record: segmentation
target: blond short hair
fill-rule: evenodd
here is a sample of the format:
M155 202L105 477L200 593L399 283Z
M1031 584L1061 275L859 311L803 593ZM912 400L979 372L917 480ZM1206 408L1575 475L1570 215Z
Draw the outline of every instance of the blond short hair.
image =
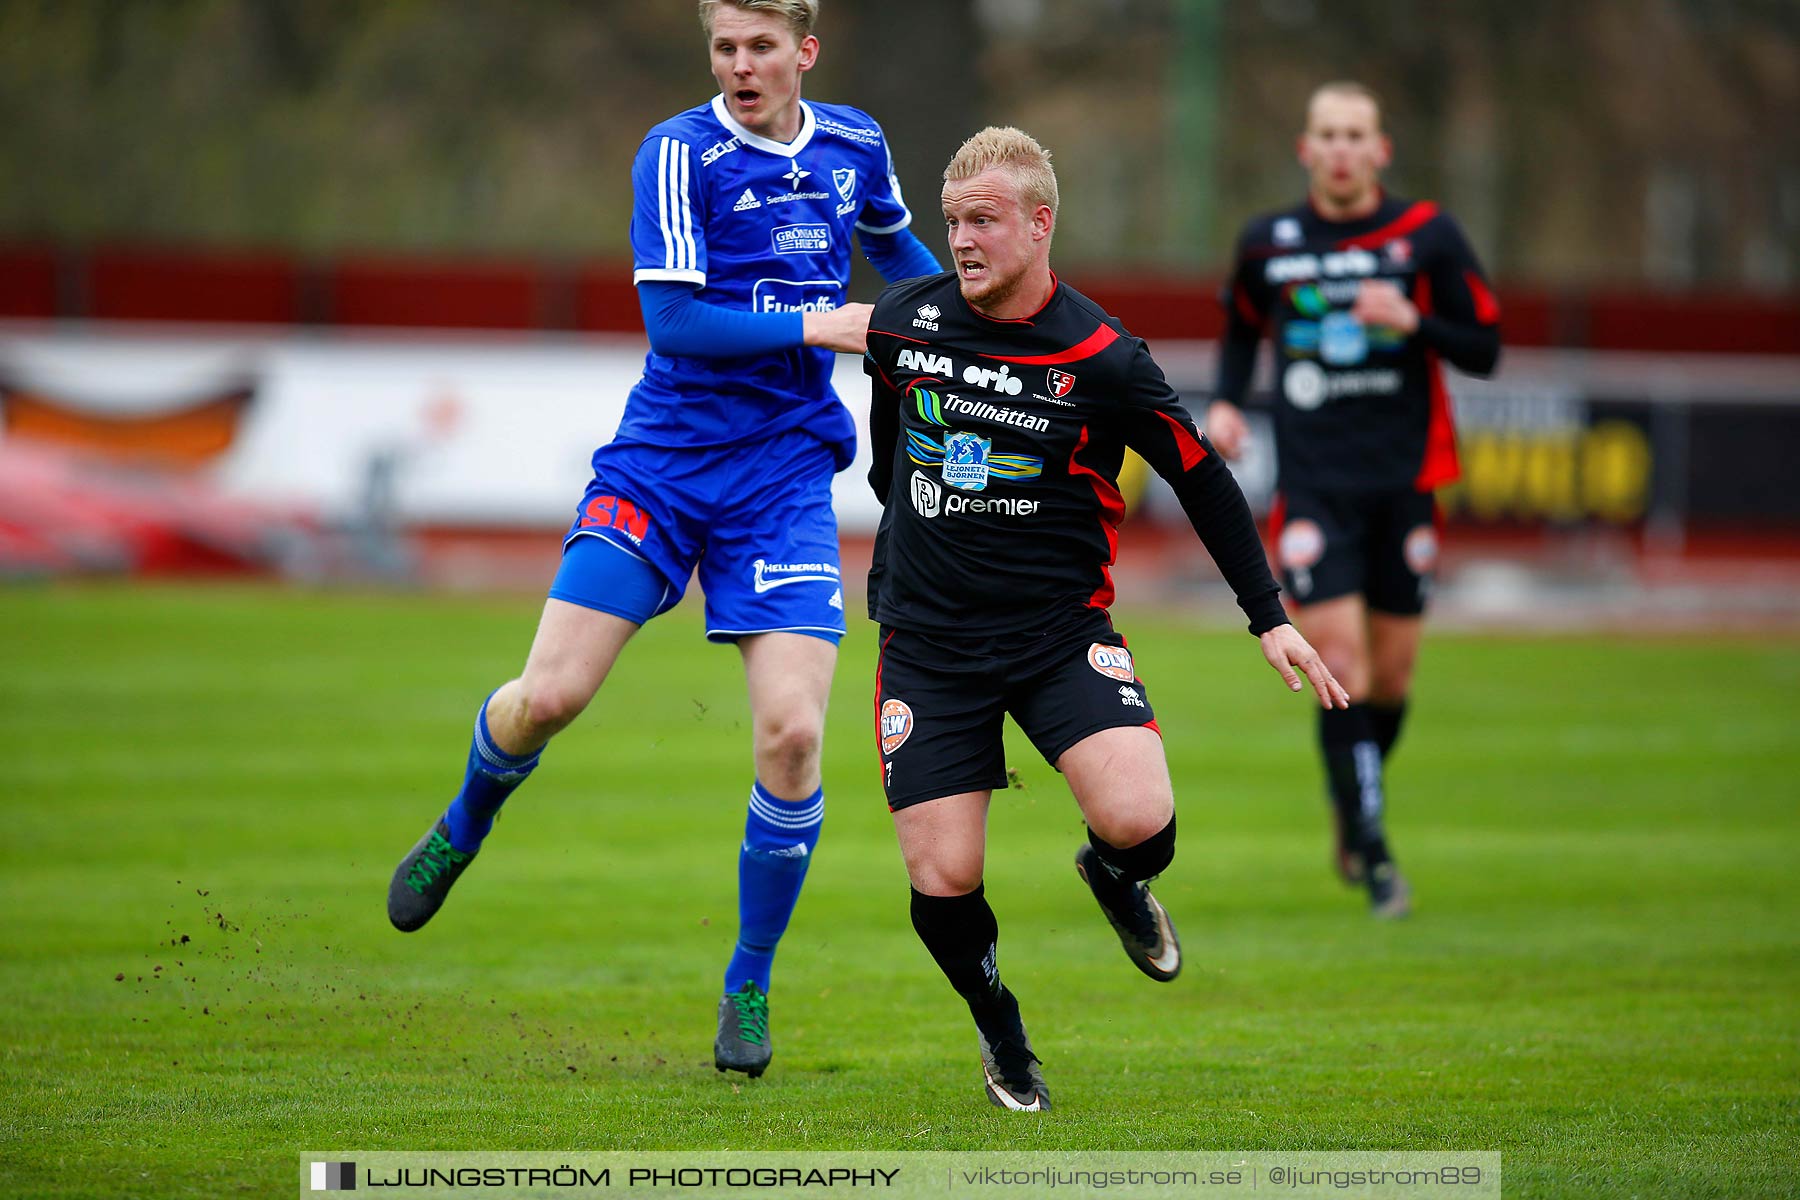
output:
M797 43L812 35L819 15L820 0L699 0L698 13L701 24L708 37L712 36L713 17L718 8L726 6L752 13L768 13L784 21L792 31Z
M1370 102L1375 111L1377 131L1382 128L1382 106L1380 98L1373 89L1359 82L1347 80L1326 82L1315 88L1308 99L1302 128L1310 126L1311 111L1314 103L1321 97L1328 95L1361 98Z
M1050 152L1028 134L1014 127L990 127L977 133L962 144L944 171L944 182L960 182L992 169L1005 169L1017 180L1021 200L1028 211L1045 204L1055 213L1059 204L1059 192Z

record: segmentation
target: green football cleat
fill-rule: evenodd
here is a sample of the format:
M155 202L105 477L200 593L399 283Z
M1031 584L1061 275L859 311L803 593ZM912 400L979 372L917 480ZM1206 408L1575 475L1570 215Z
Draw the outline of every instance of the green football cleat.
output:
M754 981L746 981L737 992L724 994L718 1008L718 1030L715 1040L715 1068L719 1071L740 1071L752 1078L761 1077L773 1057L769 1029L768 998Z
M447 825L441 818L399 864L391 881L388 896L388 916L395 928L403 932L415 931L429 922L444 902L450 889L477 855L456 850L449 841Z

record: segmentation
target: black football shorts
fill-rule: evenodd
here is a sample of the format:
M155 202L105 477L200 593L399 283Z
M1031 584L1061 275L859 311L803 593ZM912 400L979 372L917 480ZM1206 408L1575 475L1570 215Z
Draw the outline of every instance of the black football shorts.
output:
M1072 745L1103 729L1126 726L1156 727L1145 687L1137 677L1131 653L1103 610L1093 609L1048 633L1031 632L991 640L882 627L874 706L883 782L890 811L962 792L1005 789L1007 778L1002 732L1004 716L1008 713L1051 765Z
M1424 611L1438 557L1440 528L1434 495L1411 489L1363 492L1284 490L1277 500L1274 535L1282 585L1292 600L1303 606L1353 594L1362 594L1371 610L1393 615L1418 615Z

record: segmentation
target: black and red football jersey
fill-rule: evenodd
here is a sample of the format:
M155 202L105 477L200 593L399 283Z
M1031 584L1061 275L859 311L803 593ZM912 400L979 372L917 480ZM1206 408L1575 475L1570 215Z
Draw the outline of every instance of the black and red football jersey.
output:
M870 615L885 625L928 632L988 635L1043 629L1113 601L1111 574L1125 507L1116 482L1128 445L1169 481L1258 633L1286 622L1249 510L1234 480L1197 428L1145 346L1091 300L1058 281L1044 307L1026 319L994 320L977 313L962 297L954 273L897 282L881 295L872 314L865 368L872 378L870 482L884 506L870 585Z
M1490 374L1499 354L1499 305L1461 230L1436 204L1385 196L1371 215L1351 221L1329 221L1309 204L1252 220L1239 236L1235 265L1220 298L1228 314L1217 388L1218 398L1241 404L1250 384L1258 342L1266 333L1275 354L1274 416L1280 486L1345 491L1432 488L1454 481L1459 473L1449 400L1442 376L1441 359L1473 374ZM1397 285L1421 313L1420 327L1409 337L1393 329L1365 325L1351 314L1357 291L1365 280L1385 280Z

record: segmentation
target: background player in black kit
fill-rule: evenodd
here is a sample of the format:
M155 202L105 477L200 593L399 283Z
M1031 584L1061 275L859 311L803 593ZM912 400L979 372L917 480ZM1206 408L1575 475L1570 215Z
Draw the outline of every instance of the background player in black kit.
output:
M1410 912L1410 892L1393 861L1385 836L1383 765L1401 730L1439 538L1433 489L1456 480L1459 470L1441 360L1478 375L1492 372L1500 349L1497 303L1459 227L1434 204L1385 195L1378 177L1392 156L1375 95L1357 83L1323 85L1312 95L1298 153L1311 178L1307 204L1250 221L1239 239L1235 266L1223 298L1228 322L1208 428L1221 454L1237 457L1247 430L1239 406L1250 385L1258 342L1266 332L1276 350L1275 424L1279 494L1272 522L1285 586L1299 604L1297 619L1353 700L1350 708L1320 713L1319 738L1332 800L1339 868L1348 882L1366 883L1375 915L1396 918Z
M1181 966L1175 929L1144 883L1170 864L1175 838L1173 795L1159 732L1129 650L1109 619L1117 528L1125 509L1115 482L1128 444L1169 481L1237 596L1268 660L1297 691L1305 673L1325 706L1348 703L1323 661L1287 621L1243 496L1139 341L1091 301L1058 281L1048 266L1058 193L1047 152L1019 130L988 128L965 143L946 170L943 203L955 271L896 284L882 294L871 321L867 369L873 378L871 484L885 505L871 574L870 615L882 625L875 703L884 785L911 883L914 927L976 1020L988 1099L1004 1109L1041 1112L1050 1102L1013 996L1000 982L996 959L997 923L982 890L986 814L992 790L1006 785L1001 721L1009 712L1047 760L1066 776L1091 832L1075 861L1134 964L1154 980L1171 981Z

